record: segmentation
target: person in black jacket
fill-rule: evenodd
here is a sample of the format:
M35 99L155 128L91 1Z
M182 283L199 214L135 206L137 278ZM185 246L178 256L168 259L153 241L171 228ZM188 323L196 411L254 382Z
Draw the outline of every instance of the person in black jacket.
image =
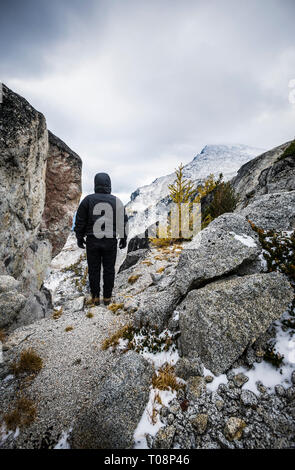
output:
M115 265L117 250L117 236L119 239L119 245L120 249L126 248L127 238L127 216L122 202L115 196L111 194L111 180L108 174L104 173L97 173L94 180L95 193L85 197L80 204L76 215L75 226L74 230L76 234L78 247L82 248L86 248L90 289L93 301L97 306L100 302L100 288L101 266L103 267L103 301L106 306L111 302L111 299L115 276Z

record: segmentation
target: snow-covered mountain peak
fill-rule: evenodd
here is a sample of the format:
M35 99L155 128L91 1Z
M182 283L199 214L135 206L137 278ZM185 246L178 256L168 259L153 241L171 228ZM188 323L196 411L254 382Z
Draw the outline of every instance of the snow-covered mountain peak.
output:
M217 177L222 173L225 181L234 177L241 166L263 152L264 150L240 144L226 144L218 145L206 145L199 154L194 157L192 161L185 165L183 172L185 177L191 179L197 187L208 175L212 173ZM158 178L148 185L142 186L132 193L131 200L126 204L126 209L129 216L130 232L131 235L142 232L157 220L157 214L163 211L167 205L169 192L168 185L174 181L175 177L175 172Z

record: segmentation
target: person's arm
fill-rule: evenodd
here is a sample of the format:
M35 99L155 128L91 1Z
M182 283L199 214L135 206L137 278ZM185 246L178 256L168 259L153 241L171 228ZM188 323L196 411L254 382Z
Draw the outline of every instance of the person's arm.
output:
M85 242L84 238L88 221L88 199L84 198L80 204L76 213L75 226L74 230L76 234L77 242L78 246L81 248L85 248L84 246Z

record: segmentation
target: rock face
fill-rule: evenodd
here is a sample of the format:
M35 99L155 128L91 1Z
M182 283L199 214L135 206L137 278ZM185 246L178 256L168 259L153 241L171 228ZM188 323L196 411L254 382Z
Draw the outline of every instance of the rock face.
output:
M181 253L176 273L176 286L183 296L190 290L201 286L205 283L217 278L237 271L239 267L244 267L257 259L261 251L259 242L255 233L251 228L250 224L240 215L233 214L224 214L212 222L207 228L200 232L186 248Z
M1 308L0 323L0 328L6 327L10 325L14 322L18 315L20 311L25 305L26 299L19 291L20 283L16 281L13 277L5 275L0 277L0 304Z
M104 449L118 449L131 448L133 444L133 435L136 427L140 419L149 397L149 388L153 372L152 366L141 356L133 352L129 352L122 357L116 364L107 378L95 393L96 397L90 410L78 418L72 434L72 444L73 448Z
M46 274L47 270L52 258L52 246L49 240L45 239L39 232L35 239L25 251L23 255L23 269L20 277L22 281L23 287L28 290L33 292L40 289Z
M272 322L281 317L293 298L293 291L285 276L277 272L232 278L212 283L201 289L191 291L179 307L180 317L181 345L184 356L199 358L207 368L217 375L226 371L243 352L247 346L253 343L258 336L265 332Z
M266 194L281 192L295 191L295 158L291 156L281 159L284 152L292 142L288 142L260 155L242 166L238 172L237 176L232 180L232 184L235 190L240 196L240 202L238 208L243 208L256 197Z
M41 229L44 233L47 239L51 242L52 248L52 256L57 255L63 247L69 235L73 220L73 216L79 202L81 195L81 174L82 162L79 156L74 152L63 142L49 131L49 147L46 172L46 196Z
M33 108L26 100L3 85L3 102L1 106L0 171L0 194L1 198L0 211L1 222L0 233L0 274L13 276L22 283L23 294L28 298L27 309L34 305L41 295L42 299L40 310L32 307L29 317L33 320L43 315L47 296L42 296L39 292L51 260L64 246L72 224L72 218L78 204L81 192L81 159L61 141L48 131L44 116ZM39 312L36 318L31 312Z
M3 85L3 102L1 106L0 171L0 195L1 199L0 212L1 219L0 236L0 264L2 274L10 274L16 277L20 276L24 268L24 260L23 256L26 250L35 239L37 235L44 210L45 198L45 185L46 163L48 152L48 134L44 116L38 112L24 99Z
M290 231L295 229L295 191L289 191L291 192L286 192L267 194L256 199L239 212L240 215L245 217L253 222L258 227L266 230L283 231Z

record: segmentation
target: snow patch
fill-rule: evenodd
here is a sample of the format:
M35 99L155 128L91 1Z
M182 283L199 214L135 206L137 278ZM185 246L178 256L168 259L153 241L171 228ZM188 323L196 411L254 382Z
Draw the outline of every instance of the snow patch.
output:
M70 449L70 445L68 441L68 439L72 431L72 428L67 431L62 432L62 434L58 442L55 446L54 449Z
M168 363L172 365L175 365L179 359L179 356L178 351L173 351L169 350L171 351L163 351L156 354L151 353L147 352L143 352L142 354L148 361L153 363L156 369L159 369L163 364Z
M168 406L172 399L176 398L176 392L164 391L159 391L161 390L151 388L148 403L146 407L139 423L134 433L134 440L135 444L133 448L136 449L148 449L146 438L146 435L149 434L154 437L159 430L159 429L165 425L160 421L159 413L161 406ZM152 421L153 409L155 408L157 412L154 423ZM163 405L158 404L155 398L157 394L160 398Z
M228 381L225 373L218 376L215 376L208 368L207 370L204 366L204 376L205 376L209 375L213 377L213 381L212 382L207 384L207 389L212 392L218 391L217 390L219 385L222 384L226 384Z
M255 241L252 237L248 236L245 234L240 235L234 234L234 238L239 241L243 244L248 247L255 247L257 246ZM231 233L233 233L232 231Z
M0 428L0 446L11 436L13 435L12 439L16 439L19 436L20 432L19 428L17 428L14 432L12 431L8 431L5 424L2 424Z

